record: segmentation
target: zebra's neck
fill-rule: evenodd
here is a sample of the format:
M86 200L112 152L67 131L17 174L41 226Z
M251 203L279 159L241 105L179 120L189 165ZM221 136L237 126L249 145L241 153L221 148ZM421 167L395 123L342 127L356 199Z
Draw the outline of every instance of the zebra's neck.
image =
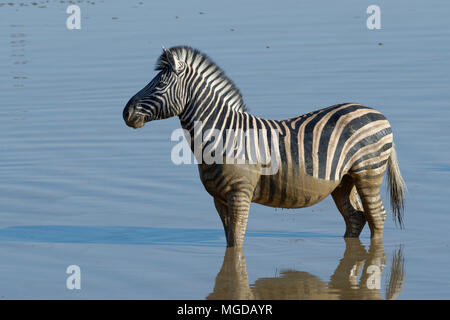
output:
M185 110L186 114L180 115L180 120L182 128L189 132L190 141L188 141L195 155L199 150L194 151L194 145L204 147L207 145L203 143L210 139L204 136L210 136L214 131L219 132L221 136L231 129L236 129L244 116L250 116L238 108L225 100L219 93L210 90L210 94L199 100L193 100ZM202 140L202 143L197 143Z
M224 113L231 111L236 112L244 112L246 111L240 90L236 87L232 80L227 77L222 69L215 64L207 55L195 49L185 46L180 46L169 49L171 53L176 54L179 60L185 62L188 67L185 76L184 74L185 88L184 97L185 95L186 103L184 110L179 116L184 128L190 130L193 126L195 121L206 121L212 116L217 117Z
M202 153L207 144L207 142L215 132L220 132L220 136L225 139L224 134L231 129L236 129L244 116L249 116L243 110L242 97L238 91L234 91L234 87L227 80L222 78L209 81L203 79L203 83L191 88L190 99L183 112L179 117L183 128L190 134L186 137L194 154Z
M237 108L237 107L230 104L229 102L223 101L223 97L212 92L211 94L200 101L193 102L188 105L183 113L180 117L181 124L183 128L191 132L195 127L200 125L204 129L221 129L223 125L227 125L227 120L233 115L237 116L239 114L244 113Z
M232 114L240 114L245 112L242 96L237 88L226 78L219 76L206 78L199 73L197 76L199 81L192 81L187 91L188 95L186 106L179 117L183 128L187 130L192 131L195 125L200 123L203 128L208 129L220 129Z

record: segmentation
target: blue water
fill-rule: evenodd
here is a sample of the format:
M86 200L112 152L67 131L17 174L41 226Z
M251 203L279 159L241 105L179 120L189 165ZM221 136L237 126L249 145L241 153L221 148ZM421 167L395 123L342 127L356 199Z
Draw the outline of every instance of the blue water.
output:
M445 1L376 1L381 9L381 30L367 30L366 24L368 1L276 1L216 2L203 0L185 1L76 1L81 10L81 30L67 30L66 25L68 1L0 2L0 264L0 295L1 299L28 298L63 298L205 299L214 291L225 254L225 240L221 224L211 198L202 187L195 165L175 165L170 161L172 131L180 126L177 118L154 122L139 130L131 130L123 123L122 110L128 100L154 76L153 68L162 46L185 44L201 49L223 68L241 90L250 112L265 118L282 119L341 102L354 101L377 108L387 116L392 126L401 169L408 186L404 230L398 229L390 217L386 222L383 248L385 255L380 292L384 299L393 257L401 247L404 268L402 284L396 299L450 299L450 282L447 267L450 263L448 202L449 188L450 51L449 2ZM305 272L318 278L327 287L348 246L342 238L344 223L330 198L313 207L295 210L284 210L252 205L244 249L246 265L248 287L255 288L261 279L283 279L286 270ZM66 267L73 264L81 267L82 290L66 289ZM371 249L367 227L361 237L362 246ZM368 297L355 290L356 298ZM333 290L331 298L340 298ZM287 298L281 294L273 298Z

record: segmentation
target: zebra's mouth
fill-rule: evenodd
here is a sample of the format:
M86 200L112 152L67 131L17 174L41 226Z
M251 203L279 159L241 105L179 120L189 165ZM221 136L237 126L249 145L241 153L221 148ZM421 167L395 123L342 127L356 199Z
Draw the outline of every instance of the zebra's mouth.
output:
M138 122L134 123L135 124L131 126L135 129L137 129L143 127L145 124L143 121L142 122Z
M137 129L143 127L148 120L147 121L147 116L140 115L136 113L131 113L126 112L125 114L124 112L124 119L127 126Z
M124 117L126 125L135 129L136 129L140 128L144 126L146 121L145 122L145 117L138 115L130 115L128 114Z
M127 126L137 129L142 127L146 124L144 123L149 121L149 116L141 113L141 107L140 107L138 98L134 97L130 99L130 100L125 107L123 111L123 118Z
M143 118L139 118L141 119L137 119L134 121L127 121L126 123L128 126L133 128L136 129L143 127L145 124L145 122Z

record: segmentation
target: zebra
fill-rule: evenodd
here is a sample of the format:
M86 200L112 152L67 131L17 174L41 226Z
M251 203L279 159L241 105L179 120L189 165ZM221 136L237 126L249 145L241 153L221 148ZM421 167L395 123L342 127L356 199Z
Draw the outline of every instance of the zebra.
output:
M257 148L260 154L274 152L279 163L276 172L272 174L262 174L267 164L257 160L239 164L218 161L214 163L198 162L199 176L207 192L212 196L223 225L228 247L239 247L243 245L251 202L273 207L290 208L310 207L331 195L346 224L345 237L358 237L367 221L372 239L382 239L386 212L380 196L380 188L387 168L389 190L394 221L403 229L404 194L406 186L399 169L391 127L385 116L375 109L356 103L346 103L338 104L285 120L268 120L251 115L245 105L240 91L224 71L205 54L189 46L176 46L169 49L164 48L156 64L157 75L142 89L129 100L123 111L123 118L127 125L135 129L143 126L146 122L178 116L193 154L213 148L214 141L206 139L197 148L194 142L201 134L195 132L196 124L200 123L201 132L211 128L223 135L223 141L232 141L238 150L241 145L236 140L248 142L240 152L248 155L247 160L251 158L249 148ZM229 137L229 129L242 130L259 130L258 136ZM279 141L274 149L268 146L276 132ZM214 150L219 157L226 157L225 150Z

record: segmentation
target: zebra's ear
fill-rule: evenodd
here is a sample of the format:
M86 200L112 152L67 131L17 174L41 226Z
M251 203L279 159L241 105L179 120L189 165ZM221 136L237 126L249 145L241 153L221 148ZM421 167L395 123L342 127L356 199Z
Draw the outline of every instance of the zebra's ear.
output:
M173 71L178 74L179 74L183 71L185 67L185 63L183 61L179 60L176 54L171 52L163 47L164 54L168 63L172 70Z

